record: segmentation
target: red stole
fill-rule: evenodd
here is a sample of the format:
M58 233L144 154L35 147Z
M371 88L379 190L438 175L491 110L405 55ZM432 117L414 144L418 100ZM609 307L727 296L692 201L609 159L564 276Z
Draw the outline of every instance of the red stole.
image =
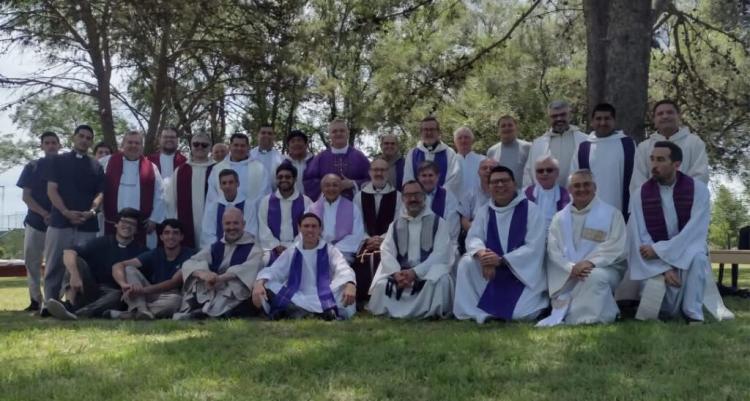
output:
M196 234L194 231L195 227L193 217L192 192L192 166L186 163L177 170L175 174L176 196L176 207L177 219L183 222L183 228L184 238L182 244L187 247L193 248L197 248ZM204 200L206 195L208 178L212 170L213 164L206 168L204 183Z
M105 234L115 234L115 229L114 225L117 220L117 216L118 212L117 207L120 182L123 172L123 154L118 152L112 155L109 160L105 174L105 185L103 207L105 219ZM142 156L139 159L140 201L140 205L139 209L141 214L142 220L146 220L151 214L153 210L153 203L155 191L155 173L151 161ZM145 244L146 233L143 227L139 227L136 239L140 243Z
M187 163L187 158L179 152L175 152L173 160L173 172L179 167ZM156 152L146 157L150 160L150 161L156 165L161 173L160 156L160 152Z

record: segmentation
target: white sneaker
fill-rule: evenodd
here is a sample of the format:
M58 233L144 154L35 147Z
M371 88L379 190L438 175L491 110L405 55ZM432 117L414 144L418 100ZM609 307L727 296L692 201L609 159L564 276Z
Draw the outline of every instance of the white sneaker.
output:
M59 301L55 299L51 299L46 302L46 308L51 315L56 318L62 320L75 320L79 319L77 315L67 310L65 306Z

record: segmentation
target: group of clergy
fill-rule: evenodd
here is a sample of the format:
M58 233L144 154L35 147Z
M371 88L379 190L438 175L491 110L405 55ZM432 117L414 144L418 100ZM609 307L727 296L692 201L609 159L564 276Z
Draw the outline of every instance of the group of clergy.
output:
M145 285L153 302L160 292L179 290L180 298L172 298L167 309L175 319L230 316L255 308L273 319L313 315L328 319L348 319L358 310L396 318L469 318L481 323L489 319L538 321L538 326L613 322L619 315L617 300L640 300L637 319L684 317L690 322L702 322L704 307L718 320L734 317L724 306L711 276L706 239L709 221L708 166L704 142L680 124L680 110L675 102L663 99L653 107L655 133L639 145L616 127L615 107L605 103L595 106L591 118L593 131L587 135L571 124L570 106L562 100L548 105L550 129L531 143L519 139L517 119L505 115L496 122L500 141L484 155L473 152L474 135L469 127L459 127L453 134L455 150L443 142L439 121L431 115L419 122L419 143L402 156L396 134L380 136L381 154L372 161L351 145L347 122L335 119L328 124L328 147L314 157L309 151L307 134L294 130L284 138L285 155L274 148L276 138L272 126L261 126L254 149L245 134L232 134L229 145L213 144L208 134L191 135L189 159L178 152L176 129L161 130L157 154L143 156L143 135L135 131L125 133L120 150L99 160L103 169L102 205L104 234L123 239L123 210L139 211L132 241L159 251L161 265L173 263L183 246L201 251L183 257L173 276L162 273L162 284L150 282L136 269L155 256L119 260L112 268L115 285L128 305L127 311L108 310L110 316L167 316L161 303L156 314L142 296ZM53 316L76 317L74 306L62 303L57 293L44 294Z

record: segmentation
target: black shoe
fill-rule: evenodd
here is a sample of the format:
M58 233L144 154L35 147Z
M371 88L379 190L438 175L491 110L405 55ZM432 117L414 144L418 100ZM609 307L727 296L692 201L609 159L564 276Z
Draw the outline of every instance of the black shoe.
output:
M31 312L39 311L40 307L39 303L37 301L33 300L31 300L30 303L31 304L22 311Z
M47 318L52 316L46 308L42 308L40 311L39 316L42 318Z

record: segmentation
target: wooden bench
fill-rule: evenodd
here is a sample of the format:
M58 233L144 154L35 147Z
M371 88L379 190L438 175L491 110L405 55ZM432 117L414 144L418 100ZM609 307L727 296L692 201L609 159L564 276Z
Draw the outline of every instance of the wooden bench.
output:
M0 262L0 277L26 277L26 270L25 265L23 260L4 260Z
M725 264L731 264L731 289L736 290L738 287L739 264L750 265L750 250L710 250L710 257L711 263L719 263L719 269L718 284L722 285Z

